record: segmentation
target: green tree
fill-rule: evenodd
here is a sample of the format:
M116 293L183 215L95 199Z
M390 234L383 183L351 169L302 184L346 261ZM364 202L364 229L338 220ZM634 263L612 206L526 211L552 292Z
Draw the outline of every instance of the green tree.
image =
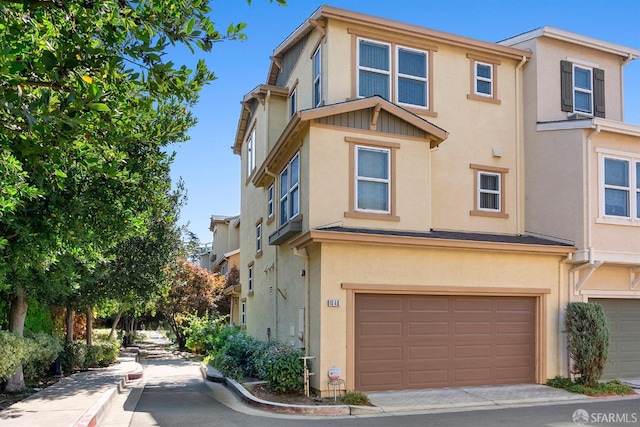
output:
M609 328L606 316L601 305L597 303L570 302L567 306L564 324L567 337L567 347L572 359L573 371L580 376L580 380L586 387L593 387L601 377L607 358L609 343Z
M4 261L0 267L0 288L7 290L11 304L9 330L22 337L29 295L41 300L57 296L76 298L87 280L84 276L94 271L121 242L145 234L152 212L148 200L160 197L167 190L170 157L161 149L169 144L186 141L188 129L196 122L189 110L197 101L201 87L215 78L201 59L193 69L175 64L166 56L169 49L178 46L209 51L215 42L243 38L243 24L231 25L223 32L218 32L209 17L209 0L130 0L0 0L0 223L0 253ZM4 388L9 391L25 388L20 369Z

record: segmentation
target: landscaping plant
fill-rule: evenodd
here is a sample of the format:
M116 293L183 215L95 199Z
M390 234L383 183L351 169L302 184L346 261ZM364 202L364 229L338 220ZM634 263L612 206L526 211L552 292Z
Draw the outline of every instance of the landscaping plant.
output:
M606 363L609 343L609 329L606 316L601 305L596 303L571 302L567 306L564 324L568 342L567 347L572 359L573 373L579 376L579 382L587 387L592 387L597 383L601 376Z

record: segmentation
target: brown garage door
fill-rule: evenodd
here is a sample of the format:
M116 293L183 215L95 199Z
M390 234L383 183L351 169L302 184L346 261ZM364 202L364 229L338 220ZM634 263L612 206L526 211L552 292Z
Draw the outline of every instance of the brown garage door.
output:
M357 390L368 391L413 389L458 386L529 383L535 383L535 297L486 297L358 294L356 298L355 329L355 386Z
M602 379L635 378L640 377L640 300L620 299L598 299L592 300L602 305L609 322L610 334L610 341L607 364L604 370Z

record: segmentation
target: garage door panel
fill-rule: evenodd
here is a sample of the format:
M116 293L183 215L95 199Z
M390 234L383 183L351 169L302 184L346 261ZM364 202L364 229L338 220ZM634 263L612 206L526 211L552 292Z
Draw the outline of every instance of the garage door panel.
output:
M355 376L357 389L365 391L475 385L529 383L535 382L535 298L523 297L486 297L381 295L363 294L356 296ZM385 315L386 322L381 322L380 315L360 308L381 307L386 299L397 306L398 298L403 299L403 312L390 312ZM396 327L382 331L377 326L384 323L403 324L402 328ZM369 324L368 335L361 335L363 322ZM370 300L378 300L375 304Z
M435 345L431 346L412 346L408 347L408 361L429 361L431 362L439 360L448 360L449 356L449 350L448 346L444 345Z
M455 322L454 331L457 336L461 336L468 335L476 336L483 335L487 336L491 335L491 322Z
M372 298L362 299L360 309L363 314L369 312L398 312L403 313L403 299L399 296L394 297L390 296L383 300Z
M449 324L445 322L410 322L408 325L408 331L411 336L444 336L448 335L449 331Z
M430 299L418 298L408 298L408 312L414 312L441 313L445 313L449 311L450 301L446 298L434 298Z
M402 322L373 322L369 323L365 323L361 324L360 333L363 337L372 336L397 336L402 334L403 326Z

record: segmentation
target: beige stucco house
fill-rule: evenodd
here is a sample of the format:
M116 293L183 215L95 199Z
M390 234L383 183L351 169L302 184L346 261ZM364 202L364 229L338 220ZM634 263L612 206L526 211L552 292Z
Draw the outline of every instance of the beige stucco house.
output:
M592 148L611 128L620 127L612 143L602 139L602 149L638 153L637 131L611 120L621 120L621 99L605 99L612 117L587 119L594 127L546 131L530 108L550 91L531 81L539 64L534 38L499 45L339 9L322 6L274 50L266 83L257 86L244 97L233 151L241 157L240 300L246 332L262 340L277 339L303 349L312 360L312 388L329 395L328 369L338 367L347 389L364 391L495 384L541 383L558 374L568 375L568 361L561 332L562 311L568 301L579 299L593 286L602 286L601 271L626 280L626 289L606 291L630 297L638 280L638 245L609 231L611 219L599 213L598 154L593 154L590 187L578 170L565 170L566 161L552 158L526 158L536 145L526 138L567 133L577 136L565 152L580 167L580 142L588 138ZM535 161L557 171L537 171L543 180L550 180L553 174L573 174L570 187L544 181L530 188ZM581 219L584 202L580 193L587 186L593 194L591 219ZM568 194L553 196L557 204L550 207L545 190L566 190ZM542 121L567 122L567 112L547 117ZM589 244L568 230L588 234L593 243ZM591 275L589 266L602 260L604 264ZM602 65L612 67L613 60L603 53ZM600 253L618 257L608 265Z
M210 218L210 224L209 228L212 233L213 239L210 252L211 272L227 277L229 273L234 267L239 268L240 256L240 215L233 216L213 215ZM240 303L240 297L241 285L228 284L223 293L230 298L230 322L240 325L242 319L242 307Z
M611 334L608 365L605 370L605 378L640 377L640 126L624 123L623 70L626 64L640 56L640 50L630 48L548 27L543 27L500 43L532 51L531 59L524 67L524 108L526 199L525 228L528 232L565 239L574 243L577 248L569 260L569 284L565 297L574 301L596 301L602 304L609 319Z

